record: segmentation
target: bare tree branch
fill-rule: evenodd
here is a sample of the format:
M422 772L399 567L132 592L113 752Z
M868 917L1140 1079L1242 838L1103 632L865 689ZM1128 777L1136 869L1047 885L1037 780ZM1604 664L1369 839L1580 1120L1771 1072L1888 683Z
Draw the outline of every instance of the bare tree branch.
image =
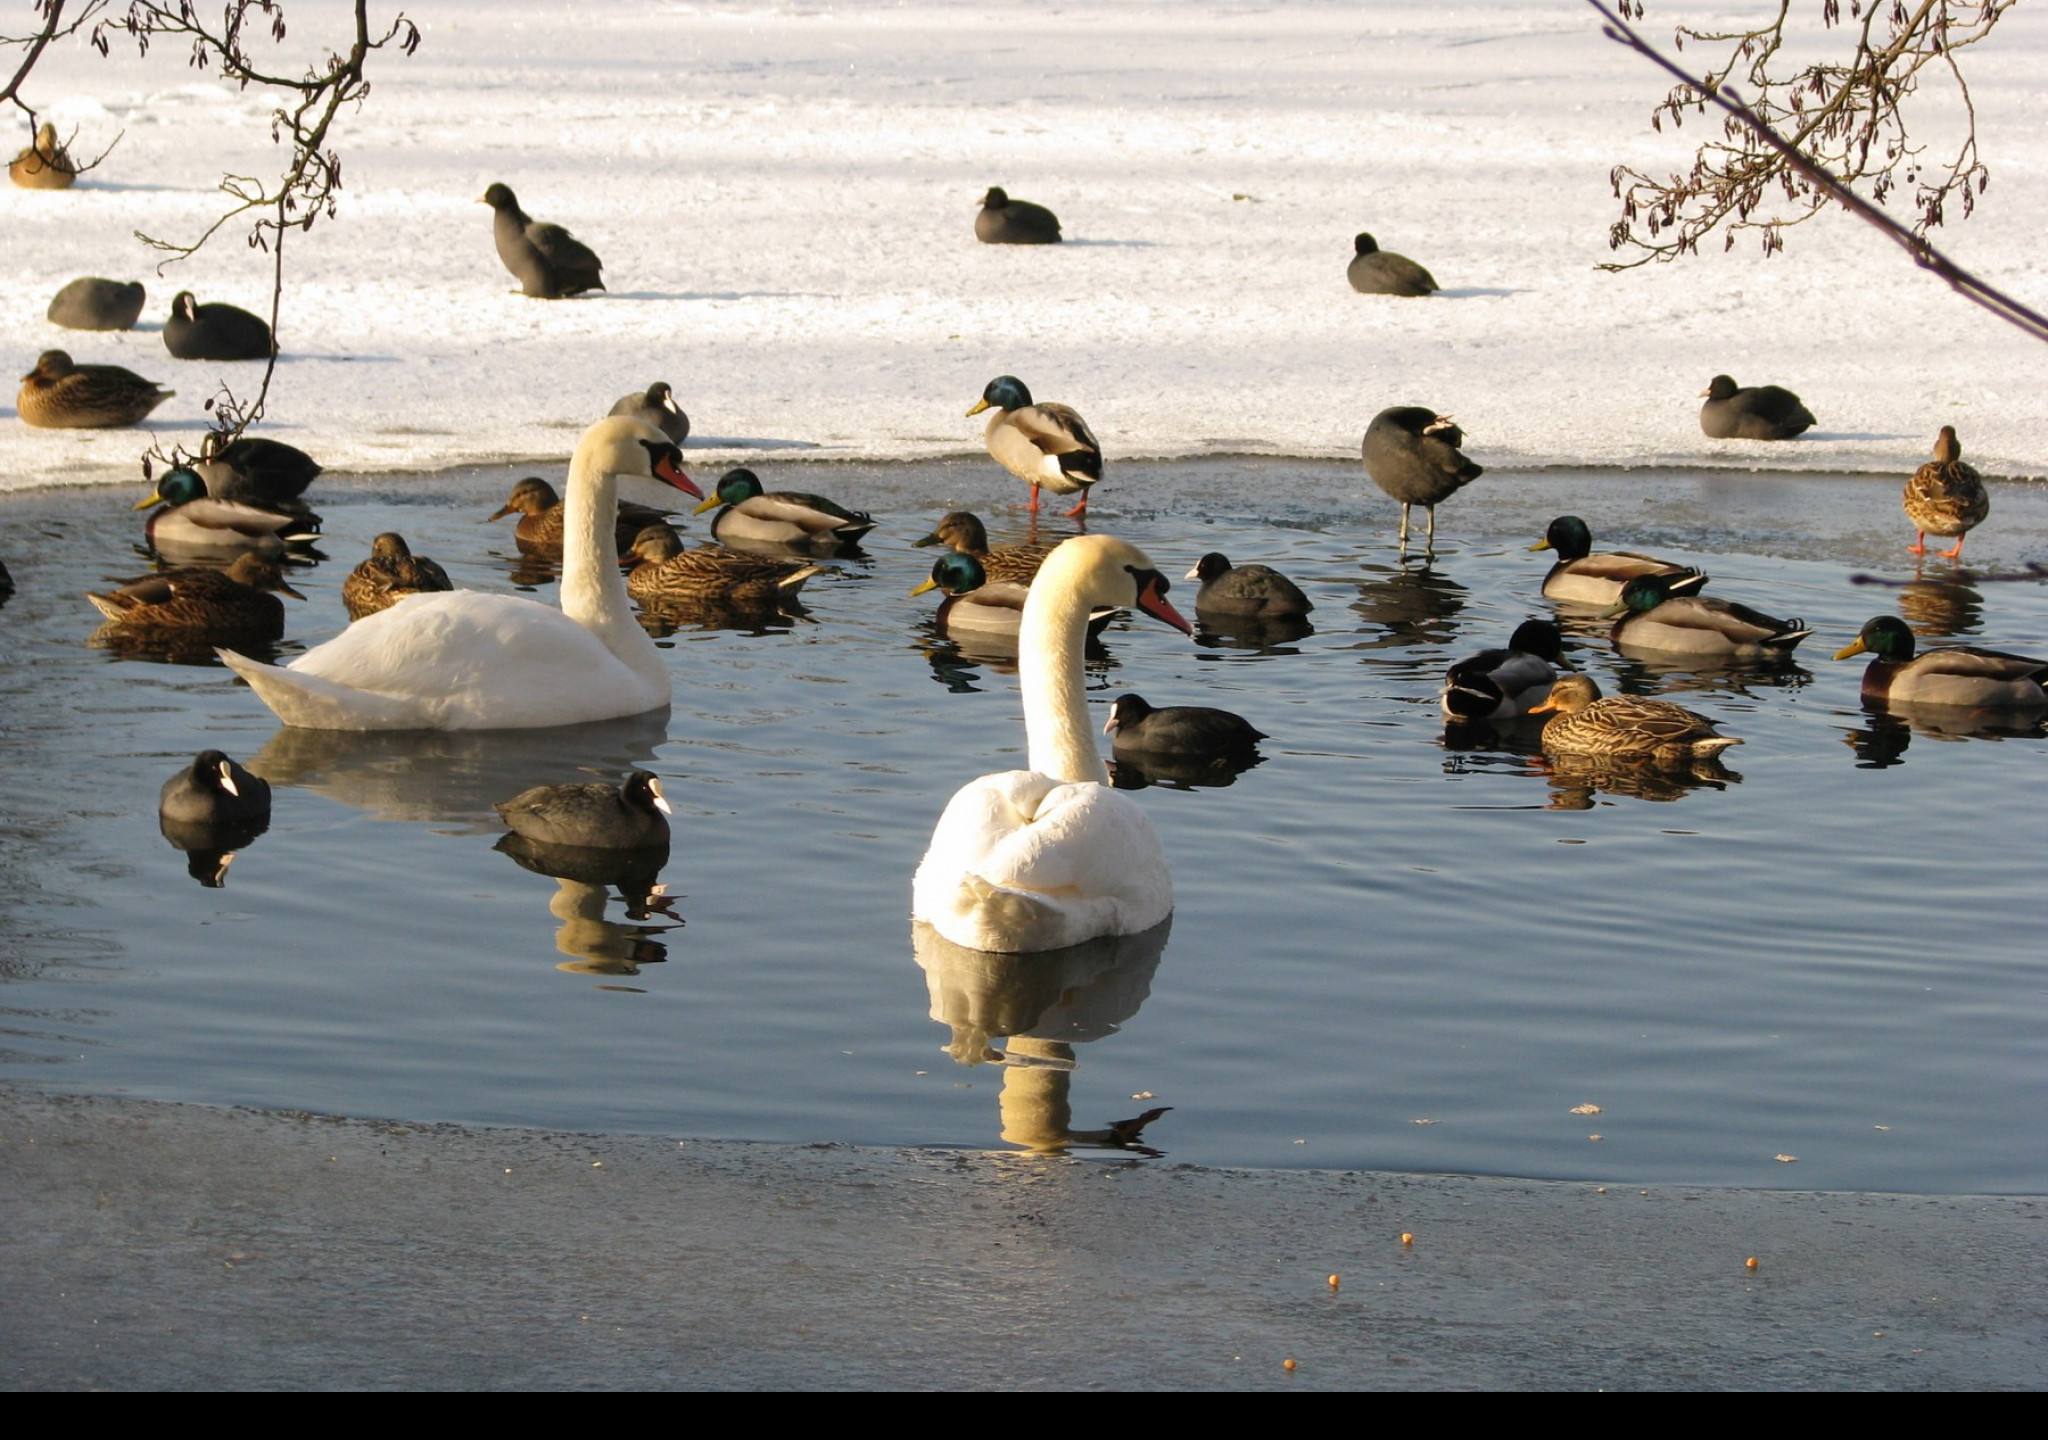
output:
M1730 87L1712 75L1698 82L1642 39L1637 32L1599 0L1587 1L1604 18L1603 34L1637 52L1678 78L1691 103L1703 111L1709 102L1727 113L1730 133L1739 126L1819 198L1807 213L1829 200L1872 225L1910 255L1915 264L1934 273L1959 294L2038 339L2048 341L2048 318L1956 265L1924 238L1925 213L1920 226L1909 229L1852 191L1844 181L1773 128ZM1985 4L1986 28L2009 6L2010 0ZM1633 0L1635 15L1641 15L1641 0ZM1893 0L1894 9L1904 9L1901 0Z
M1879 206L1902 183L1913 188L1916 236L1943 222L1952 201L1968 216L1990 178L1976 145L1974 104L1955 53L1985 38L2015 0L1847 0L1855 46L1845 63L1816 62L1791 70L1782 60L1792 0L1778 0L1772 18L1749 29L1709 30L1679 26L1675 46L1706 45L1721 57L1701 75L1689 75L1650 50L1625 23L1644 16L1644 0L1618 0L1619 16L1590 0L1608 21L1607 34L1656 59L1682 81L1652 112L1652 127L1682 126L1688 113L1698 114L1739 75L1747 90L1749 119L1724 119L1720 136L1702 142L1689 173L1656 178L1628 166L1616 166L1610 176L1623 213L1610 230L1610 247L1640 252L1605 268L1620 269L1694 253L1702 240L1718 230L1730 248L1743 230L1758 231L1766 256L1783 250L1783 229L1808 219L1838 197L1788 160L1782 147L1759 143L1755 122L1845 186L1864 182ZM1946 74L1967 118L1954 155L1932 162L1907 128L1903 113L1925 72ZM1819 0L1819 18L1826 29L1842 24L1842 0Z
M145 55L153 38L166 37L189 43L189 65L202 70L214 67L244 90L253 85L281 92L286 97L272 115L272 142L289 144L292 153L282 173L269 185L252 176L224 175L220 188L233 203L192 241L174 241L137 231L137 239L166 254L157 271L190 257L233 221L254 215L247 243L271 255L273 273L270 315L274 347L255 397L241 401L226 384L207 404L224 439L232 439L261 418L276 365L285 236L291 229L310 230L317 219L334 216L343 176L339 154L329 146L329 135L343 106L360 107L371 88L364 68L371 54L394 45L410 56L422 39L416 25L401 13L373 37L365 0L353 0L353 37L345 54L332 51L297 77L264 69L251 50L266 37L272 45L282 44L288 31L280 0L227 0L217 27L210 25L189 0L131 0L125 12L96 22L91 43L106 54L112 34L125 33Z

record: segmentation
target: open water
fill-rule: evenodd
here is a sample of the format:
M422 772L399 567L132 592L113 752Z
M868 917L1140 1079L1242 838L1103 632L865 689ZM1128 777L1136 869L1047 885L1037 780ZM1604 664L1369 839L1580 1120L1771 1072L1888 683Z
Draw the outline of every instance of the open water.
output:
M1112 625L1090 671L1095 696L1226 706L1269 733L1261 763L1225 785L1144 789L1176 874L1177 909L1164 942L1034 964L913 950L908 883L945 799L971 776L1021 763L1021 719L1009 668L937 640L913 588L936 552L910 547L947 508L978 508L999 543L1026 537L1020 489L986 463L757 465L769 485L818 490L884 517L864 553L809 584L803 614L765 626L686 626L667 638L676 703L645 722L509 735L352 737L289 732L219 667L137 659L87 645L98 621L80 592L144 568L129 498L99 489L0 496L0 552L20 587L0 611L0 886L0 1077L46 1088L371 1116L797 1142L1059 1149L1118 1119L1168 1105L1143 1139L1176 1161L1930 1193L2048 1193L2048 963L2043 954L2048 742L2037 725L1991 730L1867 713L1857 697L1862 661L1829 660L1871 614L1901 612L1923 633L2048 655L2048 585L2021 578L1958 583L1948 561L1914 569L1894 478L1651 472L1491 473L1442 508L1435 561L1395 554L1392 508L1350 463L1231 458L1113 465L1091 516L1177 576L1208 549L1289 572L1317 602L1310 635L1187 639L1146 618ZM1447 741L1435 704L1444 666L1552 609L1538 594L1550 557L1524 549L1559 512L1587 517L1599 548L1642 548L1708 568L1714 592L1817 627L1790 666L1666 670L1618 656L1598 620L1571 617L1569 658L1604 686L1673 696L1743 738L1715 784L1585 776L1547 765L1526 734ZM481 524L524 468L319 483L327 562L295 573L286 656L341 628L340 583L376 532L396 528L468 586L553 588L518 565L508 522ZM492 804L526 785L639 765L659 773L678 812L662 897L527 870L499 850ZM246 761L276 784L273 822L209 889L157 830L158 786L209 745ZM2004 483L1966 558L1995 572L2048 552L2048 487Z

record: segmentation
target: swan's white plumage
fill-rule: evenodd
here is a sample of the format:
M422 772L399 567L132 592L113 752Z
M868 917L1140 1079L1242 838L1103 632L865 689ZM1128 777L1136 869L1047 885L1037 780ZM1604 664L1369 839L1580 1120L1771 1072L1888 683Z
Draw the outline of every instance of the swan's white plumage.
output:
M979 777L956 794L943 813L913 884L913 912L955 943L972 949L1011 952L1056 949L1106 935L1134 934L1164 921L1173 908L1172 882L1160 840L1148 816L1130 796L1094 782L1063 782L1035 771L1013 771Z
M590 428L577 448L568 484L562 610L522 597L463 591L414 595L354 625L282 668L222 650L222 657L288 725L322 729L509 729L576 724L638 714L668 705L671 685L660 653L633 619L623 582L609 549L616 504L616 473L651 475L650 443L667 447L665 436L635 419L612 418Z
M1172 880L1153 822L1133 798L1108 787L1087 720L1081 670L1087 618L1092 605L1139 606L1186 629L1186 622L1146 587L1156 571L1139 550L1108 537L1086 536L1065 542L1048 560L1031 586L1020 643L1020 676L1033 769L982 776L961 789L948 804L913 882L913 914L958 946L1001 952L1047 951L1103 936L1138 933L1164 921L1173 910Z

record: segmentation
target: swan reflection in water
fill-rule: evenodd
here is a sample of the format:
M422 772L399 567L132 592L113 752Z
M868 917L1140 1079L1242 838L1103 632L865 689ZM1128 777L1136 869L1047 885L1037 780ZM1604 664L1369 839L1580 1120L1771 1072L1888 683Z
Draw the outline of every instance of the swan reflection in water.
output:
M532 786L588 779L591 771L609 775L645 767L665 740L670 712L664 707L638 715L578 725L502 731L343 731L284 726L247 763L250 771L273 783L311 790L380 819L464 824L497 832L502 826L493 804Z
M1075 1047L1118 1031L1143 1004L1172 927L1170 919L1138 935L1104 937L1061 950L1026 953L993 953L955 945L922 921L913 924L914 957L927 976L931 1017L951 1032L945 1049L961 1065L1003 1065L1000 1105L1002 1140L1035 1153L1058 1154L1076 1146L1123 1149L1153 1156L1161 1153L1142 1142L1142 1129L1170 1106L1092 1129L1074 1129L1069 1092L1077 1065Z
M637 976L641 966L666 962L668 949L656 937L685 924L657 877L670 856L667 845L628 850L550 844L507 833L493 847L526 869L555 879L558 888L548 907L559 924L555 937L556 950L570 958L555 967L566 973L611 976ZM627 924L605 918L615 888L626 909Z

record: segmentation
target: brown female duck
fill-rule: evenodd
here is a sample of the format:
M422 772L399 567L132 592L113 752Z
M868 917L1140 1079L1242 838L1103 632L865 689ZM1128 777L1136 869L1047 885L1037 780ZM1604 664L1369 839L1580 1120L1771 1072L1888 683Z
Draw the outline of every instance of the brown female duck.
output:
M388 608L410 594L453 591L454 587L445 570L433 559L413 555L403 537L395 532L386 532L374 537L371 554L353 570L342 585L342 599L352 622Z
M67 351L51 350L42 353L35 368L24 377L17 397L17 410L24 422L37 428L119 428L137 424L175 393L120 366L75 363Z

